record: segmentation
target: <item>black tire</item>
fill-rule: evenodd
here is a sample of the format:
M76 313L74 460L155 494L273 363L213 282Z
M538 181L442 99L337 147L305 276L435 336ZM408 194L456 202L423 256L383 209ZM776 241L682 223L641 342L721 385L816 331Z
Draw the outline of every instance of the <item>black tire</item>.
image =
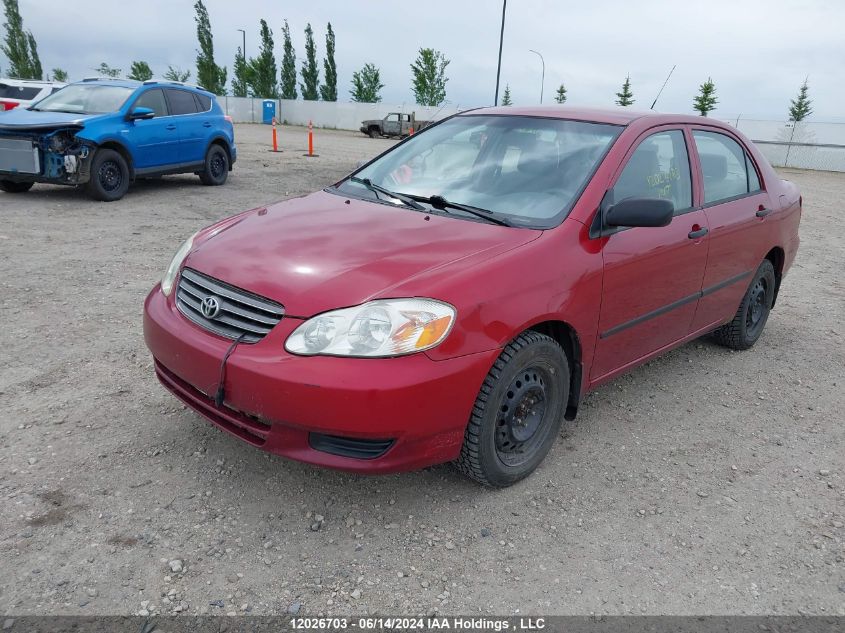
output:
M713 332L712 337L721 345L737 350L746 350L753 346L760 337L765 326L773 304L776 285L776 278L774 268L770 260L764 260L759 267L733 319Z
M460 456L455 464L459 471L482 484L494 487L507 487L526 477L534 471L548 453L558 434L568 400L570 376L569 365L565 352L553 338L528 330L506 346L487 375L476 400L466 431Z
M372 127L374 128L370 128L369 132L369 136L374 139L377 138L381 138L381 134L378 128Z
M33 187L34 183L32 182L21 182L6 180L0 180L0 189L7 193L23 193L29 191Z
M219 145L215 144L208 149L205 159L205 169L199 173L200 180L204 185L211 186L219 186L226 183L229 171L229 159L225 149Z
M86 187L89 196L97 200L109 202L121 199L128 190L130 182L130 172L126 161L121 154L114 150L108 149L100 149L95 154L92 163L90 177Z

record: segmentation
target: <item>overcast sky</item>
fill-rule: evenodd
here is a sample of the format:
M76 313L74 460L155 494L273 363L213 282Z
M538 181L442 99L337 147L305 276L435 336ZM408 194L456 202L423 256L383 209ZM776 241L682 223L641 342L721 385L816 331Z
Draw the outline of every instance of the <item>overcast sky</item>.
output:
M610 106L626 75L630 75L637 106L647 110L672 66L678 65L657 106L660 111L690 112L699 85L711 75L716 85L719 101L714 117L783 118L804 77L808 74L815 120L841 120L845 115L845 35L845 2L834 0L710 0L706 1L598 0L584 2L545 0L508 0L501 82L510 86L514 104L539 103L541 62L529 49L540 51L545 59L545 103L550 103L558 85L566 84L570 104ZM447 101L463 107L489 105L493 102L502 0L413 0L406 2L374 0L320 0L284 2L261 0L205 0L212 23L217 62L231 68L242 28L247 30L247 56L257 54L259 18L265 18L275 33L277 64L281 61L281 24L288 19L299 63L304 57L304 27L309 21L315 31L320 61L325 51L325 26L330 20L336 33L339 98L347 101L352 72L369 61L381 68L385 103L413 102L409 66L421 46L438 48L452 61L448 68ZM132 60L146 60L159 75L171 64L194 70L196 43L193 0L148 0L137 2L102 0L19 0L25 27L35 34L44 68L63 67L75 79L91 75L102 60L127 72ZM0 55L0 67L8 67Z

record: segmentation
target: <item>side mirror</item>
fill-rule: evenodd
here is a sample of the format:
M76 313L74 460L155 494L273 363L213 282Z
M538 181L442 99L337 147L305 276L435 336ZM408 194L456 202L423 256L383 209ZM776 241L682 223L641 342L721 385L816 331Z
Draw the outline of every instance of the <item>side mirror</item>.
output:
M626 198L610 207L605 214L605 225L612 227L661 227L669 225L673 219L674 205L671 200L656 198Z
M151 119L155 117L155 113L152 109L144 107L135 107L131 112L128 118L131 120L142 120Z

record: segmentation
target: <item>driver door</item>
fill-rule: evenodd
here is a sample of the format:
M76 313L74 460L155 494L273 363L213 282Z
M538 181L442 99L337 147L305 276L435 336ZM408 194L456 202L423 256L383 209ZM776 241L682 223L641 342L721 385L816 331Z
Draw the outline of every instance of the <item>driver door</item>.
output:
M708 250L707 220L703 211L694 207L687 135L683 129L668 127L650 131L640 138L629 153L603 204L604 208L619 200L630 197L672 199L675 209L671 223L664 227L642 227L614 229L608 237L601 237L604 272L602 298L597 341L590 379L595 381L642 361L647 356L683 338L689 333L702 287Z

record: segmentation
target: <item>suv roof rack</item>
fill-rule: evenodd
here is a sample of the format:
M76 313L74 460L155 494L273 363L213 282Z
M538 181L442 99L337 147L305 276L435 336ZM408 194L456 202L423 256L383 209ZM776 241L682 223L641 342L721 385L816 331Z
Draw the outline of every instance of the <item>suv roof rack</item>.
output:
M118 81L125 82L129 81L130 82L135 80L121 78L117 77L93 76L82 78L81 82L102 81Z
M172 80L164 79L150 79L143 82L144 85L158 84L162 84L175 85L207 91L205 88L199 85L190 83Z

